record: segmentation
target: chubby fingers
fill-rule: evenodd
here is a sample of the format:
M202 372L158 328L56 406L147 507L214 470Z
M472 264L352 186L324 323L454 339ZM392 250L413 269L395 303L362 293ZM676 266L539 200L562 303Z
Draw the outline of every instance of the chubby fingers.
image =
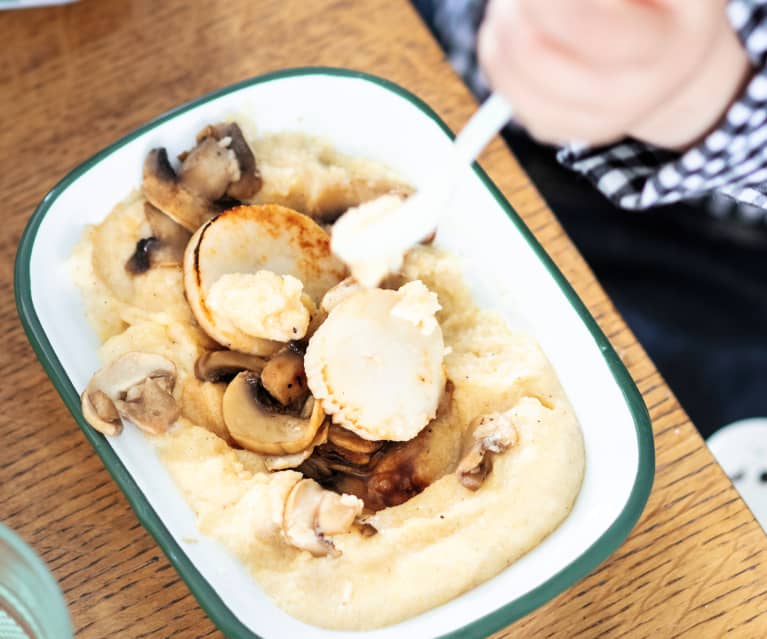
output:
M622 76L605 72L575 56L565 47L537 29L517 7L507 6L503 22L494 21L492 13L488 15L480 33L479 46L480 61L494 88L504 94L514 104L516 116L536 138L549 142L576 140L593 144L609 141L621 135L633 115L632 106L631 86L623 82Z
M725 17L725 0L491 0L479 37L479 60L492 85L513 103L518 118L535 137L547 142L578 141L590 144L606 143L629 134L662 146L683 147L708 129L731 100L749 69L745 53ZM731 49L729 57L720 50L723 43Z
M661 56L674 26L673 13L669 8L666 0L497 0L492 3L501 20L504 13L514 9L513 4L539 30L584 61L604 67L644 64Z

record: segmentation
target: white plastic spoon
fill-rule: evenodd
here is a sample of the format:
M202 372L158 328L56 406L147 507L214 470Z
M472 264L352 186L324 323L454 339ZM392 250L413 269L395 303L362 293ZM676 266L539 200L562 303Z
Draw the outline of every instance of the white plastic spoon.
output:
M339 219L332 231L332 250L341 259L348 264L355 278L365 286L376 286L386 274L399 268L405 252L433 232L453 192L460 170L471 163L490 141L513 116L513 108L503 97L496 93L488 98L471 118L455 139L452 151L417 192L401 204L393 197L385 201L374 201L351 210Z

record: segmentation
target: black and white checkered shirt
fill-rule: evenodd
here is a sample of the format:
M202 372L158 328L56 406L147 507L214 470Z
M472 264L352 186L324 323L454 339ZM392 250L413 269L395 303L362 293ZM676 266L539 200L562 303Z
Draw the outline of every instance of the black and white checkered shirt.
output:
M719 204L708 208L715 213L725 210L721 200L727 199L742 204L738 208L739 216L767 220L767 0L729 0L727 15L756 69L753 77L729 109L717 128L695 147L680 154L628 139L609 146L596 148L569 146L561 149L557 156L560 162L585 176L615 204L628 209L642 209L688 199L695 199L712 195ZM476 67L476 32L486 0L441 0L434 5L435 28L447 48L451 62L481 97L487 87Z

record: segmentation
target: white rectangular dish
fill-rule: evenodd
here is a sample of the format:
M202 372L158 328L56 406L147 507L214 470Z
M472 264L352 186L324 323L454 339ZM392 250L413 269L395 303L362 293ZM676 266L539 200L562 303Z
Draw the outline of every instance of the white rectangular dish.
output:
M78 166L47 194L27 225L17 254L15 280L17 304L28 338L62 398L138 515L213 621L231 639L286 637L326 638L483 637L500 629L554 597L593 570L621 544L638 519L649 494L654 473L654 450L650 421L641 396L608 341L556 267L484 172L477 165L462 172L451 206L439 228L436 244L464 258L467 278L478 304L499 311L512 326L524 328L537 338L554 367L581 423L586 449L586 472L582 489L571 514L560 527L532 551L491 580L440 607L393 626L367 632L341 632L318 629L291 618L270 602L244 568L217 543L198 534L194 515L140 431L128 428L120 438L107 439L86 425L80 411L79 394L98 365L96 335L89 331L80 294L64 266L85 225L100 222L119 201L140 184L143 159L151 148L164 145L173 156L206 124L243 112L257 123L260 133L299 131L325 138L342 152L388 163L413 185L421 184L445 154L453 134L427 105L400 87L376 77L341 69L299 68L261 76L221 90L179 107L138 129Z

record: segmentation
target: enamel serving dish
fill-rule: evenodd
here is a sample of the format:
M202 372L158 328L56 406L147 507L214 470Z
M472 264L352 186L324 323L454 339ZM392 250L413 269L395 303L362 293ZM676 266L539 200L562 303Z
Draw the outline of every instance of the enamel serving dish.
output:
M26 228L17 254L15 278L17 304L24 327L41 362L83 432L147 528L213 621L231 639L358 637L368 639L416 637L483 637L511 623L582 579L622 543L638 519L648 497L654 473L654 451L650 421L639 392L610 344L570 286L497 188L477 165L464 169L437 237L437 245L464 257L467 278L479 303L503 313L511 325L534 333L553 364L581 422L587 454L585 482L572 512L560 527L532 551L492 579L444 605L399 624L374 631L341 633L319 629L293 619L270 602L242 565L215 542L197 533L194 516L149 444L135 428L126 428L120 437L107 439L87 426L80 413L79 394L98 365L98 341L86 322L79 292L69 278L65 263L86 224L100 222L119 201L140 184L143 159L150 148L166 145L171 156L181 151L203 126L241 112L253 118L260 132L301 131L324 137L344 152L386 162L415 185L421 184L445 154L453 136L434 111L414 95L386 80L353 71L325 68L299 68L256 77L199 98L153 120L87 160L59 182L41 202Z

